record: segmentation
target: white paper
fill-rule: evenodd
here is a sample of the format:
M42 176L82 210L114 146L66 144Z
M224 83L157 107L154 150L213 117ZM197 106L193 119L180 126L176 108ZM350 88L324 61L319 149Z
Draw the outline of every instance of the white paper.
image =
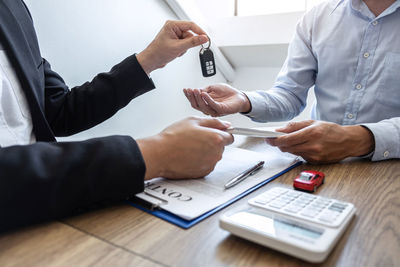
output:
M250 128L242 128L234 127L226 130L228 132L232 134L241 135L252 137L267 138L274 138L285 135L286 134L281 132L277 132L274 130L270 129Z
M227 202L243 192L249 189L293 165L297 160L296 156L286 153L282 153L276 147L271 147L269 153L260 153L233 147L227 147L220 162L218 162L213 172L204 178L183 180L170 180L162 178L153 179L145 183L145 191L158 198L166 200L161 208L170 212L186 220L191 220ZM224 185L232 178L258 163L260 161L265 161L264 167L254 175L250 176L243 181L231 188L225 190ZM140 198L148 198L149 195L143 193L135 195Z

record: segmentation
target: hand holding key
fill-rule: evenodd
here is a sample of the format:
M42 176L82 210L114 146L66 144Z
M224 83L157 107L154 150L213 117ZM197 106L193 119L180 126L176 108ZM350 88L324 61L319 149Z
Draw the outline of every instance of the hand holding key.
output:
M185 54L187 50L205 43L208 41L206 34L199 26L192 22L186 21L167 21L156 37L149 45L147 48L137 55L137 60L148 75L153 71L164 66L176 58Z

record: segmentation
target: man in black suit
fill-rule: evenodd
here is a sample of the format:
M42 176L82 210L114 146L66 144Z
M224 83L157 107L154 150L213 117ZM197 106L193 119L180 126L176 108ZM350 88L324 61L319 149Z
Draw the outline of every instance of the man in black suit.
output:
M5 56L0 58L0 212L0 232L21 226L69 215L76 210L100 203L121 201L143 190L144 180L161 176L174 179L200 177L210 173L221 156L225 146L233 141L232 136L224 131L230 124L214 119L189 118L172 125L159 134L151 137L135 140L127 136L112 136L79 142L56 142L55 136L67 136L95 126L113 115L136 97L155 87L148 75L154 70L162 67L175 58L184 54L187 49L208 42L205 32L192 22L168 21L151 44L139 54L130 56L112 68L110 72L97 75L93 80L70 90L59 75L52 70L49 63L41 57L35 32L30 14L22 0L0 0L0 50ZM18 108L25 105L28 112L22 116Z

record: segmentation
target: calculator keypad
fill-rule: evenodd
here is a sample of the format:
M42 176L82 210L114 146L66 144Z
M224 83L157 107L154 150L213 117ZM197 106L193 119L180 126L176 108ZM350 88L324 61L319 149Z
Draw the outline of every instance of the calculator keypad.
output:
M249 200L249 204L253 206L287 215L320 224L332 227L338 227L344 220L353 208L352 204L339 201L323 197L316 196L308 193L300 192L290 189L275 187L254 198Z

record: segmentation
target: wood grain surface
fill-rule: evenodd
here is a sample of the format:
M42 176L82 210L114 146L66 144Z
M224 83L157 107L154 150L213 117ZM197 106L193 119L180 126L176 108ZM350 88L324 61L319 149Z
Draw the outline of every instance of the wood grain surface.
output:
M31 227L12 233L0 236L0 266L82 266L163 266L163 264L155 262L140 255L136 255L122 248L117 247L108 243L107 241L96 238L87 233L75 229L65 224L58 222L54 222L38 226Z
M114 266L278 266L313 266L308 263L234 236L218 227L218 218L226 209L208 218L188 230L184 230L132 207L128 205L119 205L66 219L61 223L53 223L6 235L0 236L0 266L21 266L28 262L33 266L76 266L101 265L106 266L110 263ZM294 169L246 197L233 204L229 208L245 204L251 198L273 186L292 187L293 178L301 171L311 169L326 173L326 183L317 190L316 194L353 203L357 209L356 215L330 255L321 266L400 266L400 160L392 160L372 163L366 160L349 160L341 163L326 165L313 165L305 164ZM235 142L236 146L257 151L264 151L266 144L252 139L241 139Z

